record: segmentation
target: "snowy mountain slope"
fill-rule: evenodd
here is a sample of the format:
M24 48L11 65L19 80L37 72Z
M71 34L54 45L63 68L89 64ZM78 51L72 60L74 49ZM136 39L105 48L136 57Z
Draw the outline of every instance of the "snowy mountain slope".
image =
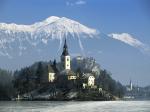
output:
M97 30L90 28L81 24L80 23L70 19L64 17L60 17L52 16L48 18L41 22L37 22L31 25L18 25L13 23L9 24L4 23L0 23L0 55L3 56L8 56L10 55L9 51L13 51L13 49L19 49L19 55L21 55L24 50L28 49L28 46L32 46L36 47L40 43L47 44L49 40L58 39L60 42L60 46L61 46L63 38L74 37L74 38L78 38L81 49L83 49L83 47L80 38L84 38L88 37L91 38L96 37L99 33Z

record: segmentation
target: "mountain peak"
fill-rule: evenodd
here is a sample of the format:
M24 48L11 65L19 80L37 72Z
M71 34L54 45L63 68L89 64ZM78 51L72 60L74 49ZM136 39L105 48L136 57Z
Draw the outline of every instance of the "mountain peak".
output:
M44 20L44 21L48 23L51 23L58 20L59 19L61 18L56 16L55 16L51 16L47 18Z
M51 16L40 22L37 22L33 24L29 25L20 25L13 23L14 24L0 23L0 40L1 38L0 45L0 57L1 55L6 56L8 56L10 49L13 50L13 44L17 42L18 48L21 52L22 55L22 50L26 50L28 46L33 45L34 47L38 45L40 43L47 44L49 40L54 39L58 39L60 42L59 49L62 44L63 38L67 38L67 37L71 38L73 37L77 37L79 41L80 48L83 48L82 45L80 38L84 38L93 37L97 36L98 34L97 30L95 29L90 28L74 20L64 17Z

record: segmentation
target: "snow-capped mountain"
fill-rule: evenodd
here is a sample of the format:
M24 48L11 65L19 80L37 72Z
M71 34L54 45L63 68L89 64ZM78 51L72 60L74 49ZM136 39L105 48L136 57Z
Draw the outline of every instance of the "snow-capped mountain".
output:
M22 54L22 51L27 49L28 47L26 46L30 45L35 47L36 46L40 43L47 44L49 40L56 39L58 39L60 42L60 46L61 46L63 38L73 37L78 39L80 47L82 48L82 44L80 38L84 38L87 37L92 38L97 36L98 35L98 31L96 30L83 25L76 21L69 19L65 17L61 17L51 16L43 21L34 23L35 24L27 25L20 25L12 23L11 24L1 23L0 24L0 55L3 56L9 56L9 51L13 51L13 49L19 49L20 55Z

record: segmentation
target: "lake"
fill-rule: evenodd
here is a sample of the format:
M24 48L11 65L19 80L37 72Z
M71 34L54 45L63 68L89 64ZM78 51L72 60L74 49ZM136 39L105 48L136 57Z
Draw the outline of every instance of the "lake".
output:
M78 101L68 101L70 102L64 101L1 101L0 104L0 112L150 112L150 101L82 101L84 102Z

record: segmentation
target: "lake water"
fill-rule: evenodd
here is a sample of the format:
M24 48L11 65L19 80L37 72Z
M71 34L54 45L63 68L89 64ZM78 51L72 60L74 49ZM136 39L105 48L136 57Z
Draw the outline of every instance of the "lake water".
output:
M150 112L150 101L87 101L82 102L78 101L69 101L71 102L63 101L62 102L58 101L54 102L50 101L4 101L2 102L1 100L0 105L0 112Z

